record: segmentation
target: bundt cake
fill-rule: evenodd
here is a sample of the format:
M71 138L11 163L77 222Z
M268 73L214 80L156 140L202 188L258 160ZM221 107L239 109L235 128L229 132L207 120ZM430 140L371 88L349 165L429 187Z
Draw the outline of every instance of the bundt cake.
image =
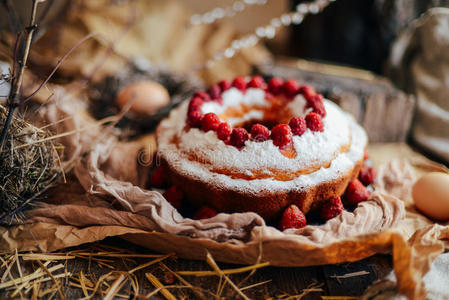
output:
M255 212L268 220L277 219L289 205L294 204L304 213L318 208L328 199L342 195L350 181L356 178L363 163L367 139L366 133L350 115L307 85L300 86L295 80L270 79L267 83L260 75L251 78L237 77L231 82L224 80L210 87L208 92L198 92L189 100L170 112L169 117L162 121L157 130L158 155L172 183L180 189L191 203L198 206L207 205L221 212Z

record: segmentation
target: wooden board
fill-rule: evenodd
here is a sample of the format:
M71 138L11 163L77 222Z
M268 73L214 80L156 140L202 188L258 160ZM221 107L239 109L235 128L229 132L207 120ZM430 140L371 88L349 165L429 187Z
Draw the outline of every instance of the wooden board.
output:
M267 281L267 283L245 290L245 294L252 299L266 299L271 297L275 299L280 299L302 294L304 289L317 288L323 290L319 292L311 292L300 299L322 299L321 296L360 296L374 281L387 275L391 270L391 260L389 255L377 255L358 262L312 267L298 267L294 268L268 267L257 270L245 283L241 284L240 288ZM64 262L64 260L51 263L48 268L58 263L66 263L66 271L78 276L82 271L87 277L92 276L97 279L103 275L113 270L118 271L127 271L148 260L135 258L135 262L121 258L113 259L112 263L107 262L113 269L105 266L101 266L92 260L76 258ZM139 295L146 295L155 289L145 277L145 273L150 272L164 284L164 270L156 264L134 273L139 284ZM151 253L146 249L127 243L118 238L110 238L101 242L66 250L73 250L90 248L98 251L98 247L120 247L130 253ZM174 271L191 270L212 270L206 262L171 258L163 262ZM183 276L189 283L215 294L219 283L219 278L215 276L205 277ZM78 299L84 297L81 288L70 286L71 279L61 280L63 293L67 299ZM174 288L169 291L179 299L196 299L195 294L189 291ZM221 295L227 299L240 299L228 283L224 288ZM39 265L35 262L23 262L22 267L24 274L32 273ZM129 295L129 299L136 299L131 292L132 288L128 280L119 293ZM249 273L230 275L230 279L238 285ZM346 278L336 277L356 272L363 272L363 275ZM242 266L219 263L221 269L237 268ZM54 286L51 281L40 286L42 290ZM4 290L0 290L0 298L7 298L10 294ZM160 293L150 299L164 299ZM92 299L101 299L100 294ZM207 298L214 298L209 293ZM54 299L58 299L57 292Z
M415 99L413 95L409 95L397 89L385 78L380 77L366 71L345 67L312 62L303 60L281 59L273 65L269 64L259 66L260 71L267 76L276 76L286 78L294 78L303 83L310 84L327 98L337 103L345 110L353 114L357 121L364 126L371 142L403 142L407 139L414 111Z

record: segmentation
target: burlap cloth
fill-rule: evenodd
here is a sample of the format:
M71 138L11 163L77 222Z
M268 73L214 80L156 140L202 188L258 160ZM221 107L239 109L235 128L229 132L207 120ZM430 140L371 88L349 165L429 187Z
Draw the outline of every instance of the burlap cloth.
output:
M389 77L405 91L415 94L417 99L416 113L413 124L412 133L414 140L422 146L445 160L449 162L449 86L448 82L449 70L449 8L438 7L430 9L420 18L414 21L396 40L392 47L389 64Z
M421 298L426 294L421 280L434 258L444 250L444 239L449 238L449 224L436 224L418 213L413 208L410 190L418 172L426 172L434 170L446 171L443 167L415 154L406 145L372 145L369 151L378 171L378 180L376 189L369 201L363 202L352 212L345 211L339 216L320 226L310 226L297 230L292 229L282 232L271 226L266 226L264 220L255 213L220 214L210 219L198 221L183 217L163 197L159 192L142 188L149 172L142 155L142 148L152 144L139 141L121 142L115 137L114 130L98 124L85 113L85 104L78 99L74 99L60 89L55 89L56 102L42 108L40 119L52 123L62 119L52 127L58 133L72 131L77 132L59 139L65 147L62 157L64 164L75 165L72 177L49 193L48 198L28 213L27 224L0 227L0 251L13 250L52 251L89 242L97 241L109 236L119 236L128 241L162 252L174 252L180 257L203 260L207 249L217 261L245 264L255 263L259 257L275 266L307 266L355 261L379 253L392 253L399 290L411 298Z

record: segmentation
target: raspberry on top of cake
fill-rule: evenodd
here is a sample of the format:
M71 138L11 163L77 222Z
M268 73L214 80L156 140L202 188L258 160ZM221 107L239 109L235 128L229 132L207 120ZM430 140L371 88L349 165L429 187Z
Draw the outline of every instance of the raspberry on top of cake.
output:
M162 121L157 131L158 151L170 180L182 190L189 201L199 206L206 204L219 212L233 212L254 211L268 219L278 218L287 207L294 204L304 213L321 206L331 198L342 196L349 182L357 177L363 161L367 138L366 134L351 116L310 87L289 79L271 78L267 83L260 75L251 78L237 77L231 81L223 80L211 86L208 91L198 91L187 101L171 112L169 117Z

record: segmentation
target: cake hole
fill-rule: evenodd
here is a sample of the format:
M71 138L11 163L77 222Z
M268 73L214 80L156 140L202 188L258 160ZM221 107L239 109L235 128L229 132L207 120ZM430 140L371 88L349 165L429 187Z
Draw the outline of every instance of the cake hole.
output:
M249 133L251 130L252 126L256 124L260 124L265 126L270 130L275 126L279 124L279 121L277 120L261 120L253 119L255 120L250 120L245 122L239 123L234 125L234 127L240 127L245 128Z

